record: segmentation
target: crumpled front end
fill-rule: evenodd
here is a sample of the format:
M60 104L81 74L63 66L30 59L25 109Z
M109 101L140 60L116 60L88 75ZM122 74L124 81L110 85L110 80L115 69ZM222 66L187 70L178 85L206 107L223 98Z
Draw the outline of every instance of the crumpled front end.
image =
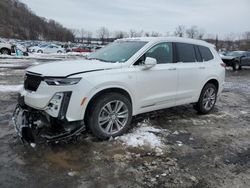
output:
M18 103L14 111L13 116L14 126L17 133L23 141L29 143L32 147L36 146L37 141L46 141L51 142L71 139L71 138L79 136L85 129L85 125L84 125L83 121L78 121L68 122L66 118L66 114L70 99L71 95L71 92L61 92L55 94L49 102L49 103L45 109L41 110L33 108L25 104L24 96L19 95Z

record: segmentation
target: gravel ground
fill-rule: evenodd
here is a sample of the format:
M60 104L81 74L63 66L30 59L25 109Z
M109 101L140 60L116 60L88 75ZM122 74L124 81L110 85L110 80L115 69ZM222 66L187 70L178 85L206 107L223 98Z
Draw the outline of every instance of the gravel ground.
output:
M16 103L17 95L16 90L11 91L0 91L0 143L0 187L34 187L38 188L71 187L129 187L133 188L140 187L212 187L224 188L233 187L250 187L250 69L234 72L228 68L226 75L226 81L225 88L213 112L207 115L198 115L191 105L182 106L145 114L135 117L132 124L133 127L127 135L107 141L99 141L86 132L83 139L75 143L42 144L34 149L22 144L16 136L11 120L11 115ZM19 86L23 81L24 65L17 68L0 67L0 85L14 85ZM129 136L138 136L137 132L141 134L136 140L144 139L142 143L129 145L126 141ZM144 135L149 135L157 140L157 145L150 145ZM31 61L27 65L35 63Z

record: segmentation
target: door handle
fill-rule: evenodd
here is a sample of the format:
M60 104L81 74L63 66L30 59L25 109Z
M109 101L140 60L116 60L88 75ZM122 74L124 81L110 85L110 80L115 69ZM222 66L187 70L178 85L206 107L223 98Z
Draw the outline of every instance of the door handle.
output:
M205 67L199 67L199 69L205 69Z
M167 70L178 70L175 68L170 68Z

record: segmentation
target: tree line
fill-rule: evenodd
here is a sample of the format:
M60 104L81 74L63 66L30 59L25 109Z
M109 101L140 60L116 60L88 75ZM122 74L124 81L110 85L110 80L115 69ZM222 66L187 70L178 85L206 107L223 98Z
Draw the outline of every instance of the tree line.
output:
M28 40L45 40L68 41L74 41L74 36L71 30L67 29L57 22L53 20L47 20L46 18L42 18L36 15L30 10L28 8L24 3L22 3L18 0L0 0L0 37L9 38L14 38Z
M245 50L250 51L250 31L246 32L242 34L230 33L222 37L220 36L207 33L205 30L194 25L189 27L182 25L178 25L173 32L166 32L165 34L155 31L149 32L141 30L136 30L132 29L128 31L120 31L122 30L115 31L111 31L106 27L103 26L97 29L95 33L84 29L73 29L72 32L75 37L82 39L82 41L87 40L89 43L94 36L100 40L104 44L112 39L114 40L117 39L131 37L154 37L171 36L184 37L196 39L205 40L211 43L215 44L216 48L222 50L230 51L235 50Z

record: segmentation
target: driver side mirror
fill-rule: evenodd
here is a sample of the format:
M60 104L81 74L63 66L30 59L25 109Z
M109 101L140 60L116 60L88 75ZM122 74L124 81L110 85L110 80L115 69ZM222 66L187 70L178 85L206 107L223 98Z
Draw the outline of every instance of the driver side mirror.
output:
M145 67L142 69L146 70L149 69L153 67L157 64L157 60L155 58L147 57L146 58L143 66Z

